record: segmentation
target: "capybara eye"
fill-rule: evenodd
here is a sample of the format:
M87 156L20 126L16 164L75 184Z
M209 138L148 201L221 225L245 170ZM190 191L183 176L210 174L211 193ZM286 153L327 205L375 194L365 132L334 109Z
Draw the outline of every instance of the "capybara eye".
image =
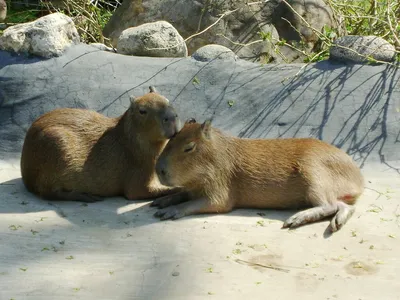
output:
M194 149L196 145L194 142L192 142L188 144L184 147L184 152L189 152L193 150L194 150Z
M147 111L143 109L139 109L139 113L142 115L148 114L147 113Z

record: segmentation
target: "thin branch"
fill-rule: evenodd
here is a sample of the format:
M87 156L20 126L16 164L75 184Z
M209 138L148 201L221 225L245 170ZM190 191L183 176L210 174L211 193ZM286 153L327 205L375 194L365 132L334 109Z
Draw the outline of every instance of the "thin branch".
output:
M387 18L389 27L395 41L396 47L400 47L400 41L396 34L395 30L393 28L391 18L390 1L388 1L387 10Z
M248 265L261 267L264 268L270 269L287 273L291 271L290 270L282 268L269 265L265 265L257 263L254 263L239 259L235 259L235 262L242 263L244 263Z
M218 22L226 16L231 14L240 9L238 8L235 9L231 11L228 11L224 13L213 23L207 27L203 30L190 36L183 40L185 41L182 42L186 42L191 39L197 36L202 34L207 31L211 28L215 26ZM182 43L178 43L174 45L173 46L157 48L145 48L148 50L163 50L172 49L177 47Z

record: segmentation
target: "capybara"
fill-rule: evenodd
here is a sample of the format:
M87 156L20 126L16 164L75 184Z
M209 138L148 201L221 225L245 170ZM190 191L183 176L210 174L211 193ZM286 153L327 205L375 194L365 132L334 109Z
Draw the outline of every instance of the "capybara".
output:
M177 197L167 196L156 199L152 205L161 207L154 216L164 219L177 219L188 215L204 213L224 213L236 208L260 208L283 209L310 207L293 215L284 222L283 228L292 228L329 217L333 217L330 224L332 231L337 231L344 225L354 212L354 204L364 189L364 179L359 168L348 154L334 146L314 138L256 139L239 138L227 135L218 129L211 126L211 121L208 120L201 124L192 119L187 121L179 133L170 140L160 155L156 164L156 171L162 184L170 186L181 187L189 193L189 202L187 197Z
M130 97L130 105L123 115L115 118L110 118L91 110L70 108L62 108L51 111L38 118L31 126L26 135L22 150L21 165L22 178L27 190L45 199L58 200L74 200L90 202L99 200L103 197L123 196L130 200L144 199L163 196L180 191L179 189L163 186L159 181L155 173L155 161L169 139L175 135L180 128L179 119L175 110L170 104L167 98L157 93L154 87L150 87L150 92L140 97Z

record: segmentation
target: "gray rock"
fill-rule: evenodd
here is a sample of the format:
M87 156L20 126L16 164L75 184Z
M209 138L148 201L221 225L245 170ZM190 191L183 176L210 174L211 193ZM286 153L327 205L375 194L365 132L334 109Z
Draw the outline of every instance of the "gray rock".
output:
M7 5L5 1L6 0L0 0L0 22L4 21L6 19L7 13Z
M192 55L193 58L199 61L209 61L215 59L232 59L234 60L238 58L236 54L233 51L226 47L220 45L212 44L211 45L207 45L200 48L194 53Z
M148 91L148 85L154 85L158 91L167 97L175 107L182 120L193 118L200 122L213 117L213 124L228 133L242 137L264 138L315 137L333 144L349 152L360 164L375 161L386 169L393 164L400 171L400 156L398 138L400 127L398 108L400 107L400 90L397 85L400 80L400 74L395 68L384 65L361 65L359 69L347 64L326 61L309 64L270 64L262 65L239 59L235 61L217 59L203 64L191 58L159 58L116 55L101 51L93 52L93 46L81 44L70 47L62 57L48 59L12 55L0 50L0 78L8 78L0 81L0 160L6 155L19 155L27 129L37 117L50 110L60 107L73 107L90 108L109 116L117 116L123 113L129 105L129 96L142 94ZM168 274L176 269L170 268Z
M345 36L338 38L330 49L330 59L336 60L347 61L358 63L368 62L368 57L372 57L373 59L381 61L390 62L394 61L396 56L395 47L382 38L375 36Z
M0 38L0 49L20 53L30 53L39 56L48 58L62 55L67 48L73 44L76 44L80 42L80 38L72 20L66 15L59 13L54 13L38 19L32 22L17 25L10 27L5 30Z
M309 28L301 18L302 17L311 27L321 31L324 26L327 26L333 28L337 28L337 23L334 19L332 9L322 0L293 0L287 1L292 8L291 8L284 2L280 2L273 17L273 22L279 34L279 36L287 41L299 41L303 40L311 48L313 48L318 39L318 37L313 30ZM291 9L293 8L298 14L297 14Z
M158 21L156 22L148 23L135 27L129 28L123 31L119 37L117 45L118 53L137 56L162 57L186 57L188 54L187 48L183 38L175 28L169 23L165 21Z

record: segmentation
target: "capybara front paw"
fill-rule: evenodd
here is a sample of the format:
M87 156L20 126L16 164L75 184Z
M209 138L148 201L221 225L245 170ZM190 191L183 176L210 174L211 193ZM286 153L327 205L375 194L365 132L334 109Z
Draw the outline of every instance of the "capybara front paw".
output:
M159 218L162 220L166 220L171 219L173 220L181 218L185 216L186 215L177 208L178 207L173 206L158 210L154 215L154 216Z
M169 206L171 201L170 202L171 198L170 196L166 196L155 199L150 205L150 206L155 207L164 208Z

